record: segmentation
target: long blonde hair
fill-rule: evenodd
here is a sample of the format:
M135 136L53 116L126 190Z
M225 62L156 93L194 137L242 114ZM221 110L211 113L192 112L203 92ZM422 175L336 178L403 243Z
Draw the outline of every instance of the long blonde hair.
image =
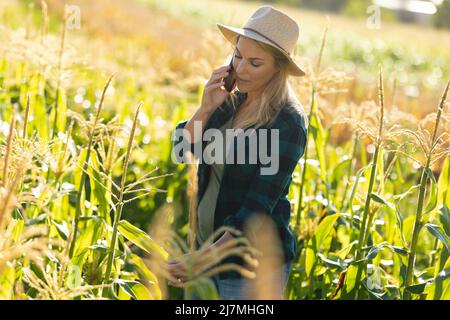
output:
M238 122L234 123L233 127L245 129L251 127L259 128L264 125L270 127L275 120L281 110L285 107L293 108L303 116L306 126L308 126L308 120L303 107L299 101L289 82L288 65L289 61L278 49L259 41L254 40L261 48L273 56L275 65L276 72L272 78L267 84L262 94L257 100L252 102L243 112L244 113ZM237 98L236 89L227 96L235 110L238 107L236 102ZM236 41L236 45L240 36L238 35Z

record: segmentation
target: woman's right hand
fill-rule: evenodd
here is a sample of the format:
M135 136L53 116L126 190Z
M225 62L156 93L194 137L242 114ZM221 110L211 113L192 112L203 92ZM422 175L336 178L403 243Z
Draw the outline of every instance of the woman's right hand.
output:
M228 76L230 66L226 65L214 70L209 81L205 85L203 93L201 105L200 109L207 113L211 114L224 102L226 98L229 93L226 89L222 87L224 84L223 78Z

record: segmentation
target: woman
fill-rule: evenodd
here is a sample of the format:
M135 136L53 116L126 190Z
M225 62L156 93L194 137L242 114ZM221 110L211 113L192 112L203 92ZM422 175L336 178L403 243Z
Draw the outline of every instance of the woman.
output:
M255 11L243 28L235 28L218 24L220 31L235 47L232 61L237 78L235 89L232 93L225 91L223 78L229 75L230 67L226 65L214 70L204 89L201 106L189 120L180 122L175 129L181 129L182 134L174 134L174 146L183 141L193 151L197 150L205 151L209 144L202 139L202 135L195 135L195 122L202 125L201 134L212 128L218 129L223 133L228 129L248 129L276 131L277 135L268 134L271 138L276 137L276 141L268 140L270 154L278 156L278 163L275 171L270 174L263 174L261 160L250 164L246 155L244 163L229 162L227 157L224 164L216 163L205 163L200 160L198 171L197 211L198 217L197 245L200 246L213 231L223 226L229 226L241 230L252 214L265 213L272 219L281 242L284 264L278 272L274 272L283 288L289 275L291 261L295 258L296 250L295 238L289 226L291 207L287 196L293 172L304 151L307 134L307 118L288 82L288 75L301 76L305 74L292 58L292 53L298 40L299 30L297 23L284 13L270 6L264 6ZM222 272L215 279L219 294L222 299L243 299L248 281L236 272ZM182 282L186 280L180 261L173 260L168 263L170 273ZM234 237L226 232L208 248L213 250ZM246 140L244 147L234 151L238 154L244 152L247 156L250 145ZM235 148L236 144L226 141L224 154L228 156L230 147ZM230 258L222 263L233 262L242 265L242 260ZM183 155L178 154L177 159L186 160ZM207 158L206 153L195 156Z

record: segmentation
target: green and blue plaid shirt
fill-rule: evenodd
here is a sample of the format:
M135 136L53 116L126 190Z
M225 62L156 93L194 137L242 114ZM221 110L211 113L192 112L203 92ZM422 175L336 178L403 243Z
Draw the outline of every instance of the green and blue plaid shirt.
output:
M278 171L272 175L264 175L259 171L262 165L258 159L256 164L249 163L248 159L249 151L249 143L247 138L245 142L245 150L246 160L244 164L237 163L236 158L233 163L225 163L214 215L214 231L225 225L243 231L246 220L254 213L264 212L270 216L275 224L282 244L285 262L292 261L296 255L296 240L289 225L291 210L291 204L287 197L292 179L292 175L299 160L302 156L306 145L307 131L304 118L297 110L286 105L280 112L270 127L263 126L255 130L267 129L269 138L271 129L279 129L279 164ZM219 128L236 113L228 98L209 118L203 132L210 128ZM211 171L211 166L201 161L197 169L198 181L197 205L205 192ZM220 278L241 277L237 272L227 272L220 274ZM183 137L176 133L172 135L173 146L183 141ZM189 145L193 153L195 144L201 144L202 152L208 142L201 139L197 142ZM237 108L245 98L247 94L237 91ZM222 263L234 262L243 265L242 258L226 258ZM183 120L177 124L176 129L183 129L188 120ZM179 163L186 162L181 152L175 156Z

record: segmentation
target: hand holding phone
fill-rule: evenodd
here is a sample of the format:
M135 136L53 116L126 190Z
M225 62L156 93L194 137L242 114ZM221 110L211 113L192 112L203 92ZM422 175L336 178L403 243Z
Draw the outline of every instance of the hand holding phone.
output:
M200 109L208 113L214 112L223 102L232 90L234 89L237 78L237 76L232 64L233 55L230 55L225 64L225 65L214 70L209 81L205 85L203 92L202 101Z

